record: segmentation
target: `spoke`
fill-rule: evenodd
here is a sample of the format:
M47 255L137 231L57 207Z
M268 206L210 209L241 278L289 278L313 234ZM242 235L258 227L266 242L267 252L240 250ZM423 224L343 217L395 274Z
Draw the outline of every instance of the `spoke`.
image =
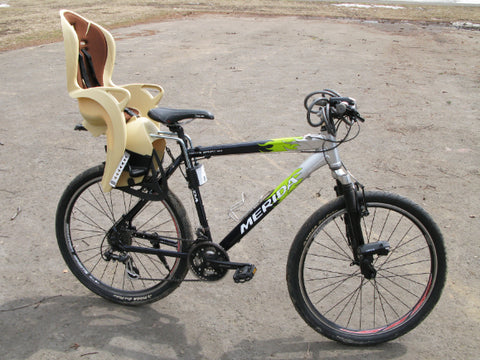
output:
M133 196L129 195L122 191L122 196L124 207L124 213L127 213L131 208L131 207ZM126 197L128 197L128 206L127 204Z
M124 274L122 278L122 289L125 289L126 285L125 281L127 277L126 274L126 272L124 272Z
M114 282L118 267L119 263L120 262L115 262L114 270L113 273L111 282L110 286L113 287ZM103 279L104 274L103 273L101 279ZM107 266L105 269L106 270Z
M389 277L383 277L380 273L380 277L377 272L377 277L378 277L382 278L399 288L403 290L407 293L411 295L416 298L419 296L408 289L401 285L396 282L395 282ZM384 286L383 288L385 288Z
M165 208L164 208L162 209L161 209L154 214L141 225L138 226L138 229L142 229L143 228L149 223L153 220L157 218L159 215L160 214L165 211ZM150 231L153 229L158 228L163 225L171 221L171 219L167 219L167 220L162 223L161 223L158 225L151 225L153 226L145 231Z
M153 277L149 270L148 269L143 262L139 255L139 254L134 253L133 252L132 257L135 257L136 261L133 263L137 265L137 266L138 271L140 272L140 265L150 278L152 278ZM147 258L149 258L148 255Z
M421 235L418 235L405 243L403 243L404 240L407 236L410 231L413 227L413 224L406 232L397 244L394 249L391 249L389 253L383 261L378 267L378 269L381 269L386 262L390 260L390 259L395 253L398 249L406 245L414 240L418 239ZM390 261L394 261L399 258L396 258ZM379 258L375 259L378 260Z
M348 248L349 246L349 242L347 238L344 233L345 230L344 226L342 231L342 229L339 225L337 221L337 217L333 218L333 222L335 225L337 229L344 241ZM342 225L345 226L345 225L344 221L342 217L339 218L342 220ZM343 248L339 246L340 249L344 249ZM336 243L333 239L332 240Z
M390 264L393 262L399 261L399 260L416 253L424 250L428 247L426 246L424 247L419 249L413 250L410 252L394 258L389 261L388 263ZM379 270L383 269L383 267L387 262L388 261L384 261L378 268L377 270ZM427 259L425 260L421 260L418 262L425 261L430 261ZM393 255L393 252L390 253ZM414 263L416 262L411 262Z
M374 304L375 302L375 294L378 294L378 301L380 302L381 308L385 322L386 323L388 323L388 320L384 304L383 297L378 287L378 283L376 279L374 281L374 288L375 290L373 295L374 297ZM375 321L376 321L376 315L375 317ZM375 322L374 323L374 328L375 326ZM389 303L387 302L386 302L387 304Z
M425 236L421 233L411 239L405 242L401 241L403 242L397 246L396 245L396 249L402 248L403 247L420 238L423 238L423 240L427 240L423 237ZM405 238L406 236L408 234L405 234Z
M112 216L112 219L114 223L116 222L116 218L115 218L113 202L112 198L112 194L111 190L108 194L108 197L110 201L110 203L108 202L107 195L102 190L101 193L103 197L108 209L109 209Z
M96 251L98 252L100 248L100 247L96 246L98 247L92 247L85 249L79 250L75 249L75 251L77 255L80 254L92 251ZM84 262L89 261L87 260L85 261L81 261ZM99 254L97 253L95 256L96 256Z
M350 277L353 275L358 273L358 271L357 271L353 273L342 272L330 270L320 268L310 267L306 267L306 269L316 271L320 271L328 273L337 274L345 276Z
M98 238L98 236L102 236L102 234L98 234L96 235L86 236L82 238L78 238L74 240L72 240L72 246L74 243L76 244L80 242L87 246L90 246L90 244L87 240Z
M92 260L93 259L98 257L98 253L84 260L82 260L82 264L83 262L84 264ZM101 260L102 260L101 256L100 256L97 261L95 265L90 272L92 273L96 266L100 261Z
M94 203L83 196L78 200L80 200L84 202L92 208L99 212L99 213L103 215L109 219L113 222L114 222L111 215L108 211L103 208L103 207L92 193L90 195L95 201L95 203ZM77 210L79 210L77 206ZM95 204L96 202L96 206Z
M96 191L96 193L100 193L105 203L105 207L98 199L98 195L94 194L92 189L89 188L87 191L90 196L95 202L98 206L98 207L93 204L92 202L87 199L87 196L81 196L80 200L84 201L85 202L93 208L108 218L113 222L114 224L115 220L113 213L113 209L110 208L108 202L105 197L105 195L102 190ZM98 184L97 183L98 188L100 188ZM106 205L106 210L105 208Z
M380 288L386 292L390 295L400 303L408 310L410 309L410 306L397 296L385 287L380 284L379 282L375 281L376 287L378 291L378 293L381 299L383 299L382 304L385 303L395 315L396 319L400 319L401 315L394 307L388 299L380 292ZM388 323L388 317L385 312L384 317L385 315L385 322Z
M384 220L382 228L378 237L378 241L380 241L382 237L383 233L384 230L388 221L391 211L392 210L388 210L387 213L385 220Z
M421 286L425 286L425 284L418 281L410 278L411 277L425 276L426 275L430 276L430 272L406 273L408 274L397 274L393 272L383 269L383 271L385 271L391 275L384 275L382 272L381 277L386 279L397 278L401 278L414 284L420 285Z
M408 310L409 306L408 304L407 304L395 294L387 288L379 283L380 282L376 282L377 288L379 289L381 288L400 303L406 307ZM387 301L385 296L382 296L383 299L385 299L386 303L390 304L389 303L388 301ZM390 305L390 306L395 313L394 307ZM380 291L379 292L380 294Z
M339 288L339 286L346 282L348 280L359 274L357 273L356 273L344 279L337 281L334 282L317 289L311 291L310 293L312 294L319 291L335 286L335 288L330 291L328 295L330 295L334 291ZM322 299L317 302L317 304L322 301L325 297L322 298ZM332 279L334 278L338 278L339 276L337 277L331 277Z
M337 246L340 251L340 252L329 247L317 241L313 241L317 244L322 247L324 247L348 259L351 260L351 255L347 252L345 251L343 247L339 245L337 240L336 240L324 229L322 229L322 232L325 233L330 240L332 242ZM337 228L339 232L344 240L348 249L348 242L344 235L338 226L336 222L336 220L334 220L334 222L337 226Z
M387 240L390 243L393 235L397 230L398 227L402 221L404 217L402 216L401 215L398 221L395 225L390 235ZM402 242L406 235L410 230L412 226L407 230L407 233L401 238L400 243Z
M366 217L365 216L363 217L362 218L364 222L364 226L367 237L367 243L370 243L371 236L373 231L373 227L375 222L376 216L377 208L374 208L373 216L372 214L369 216L372 216L370 226L370 232L367 231L367 226L365 221Z
M333 260L337 260L343 262L345 262L347 259L349 263L353 260L352 259L347 257L340 253L336 252L326 246L324 247L342 256L342 258L320 254L309 254L309 256L313 257L324 258Z
M346 326L347 328L349 325L351 320L359 298L361 299L361 295L363 286L363 278L361 278L360 281L360 285L359 285L355 300L352 307ZM362 328L361 323L361 304L360 307L360 328L359 326L360 330Z
M339 305L343 303L345 300L350 299L352 298L359 289L362 286L360 285L357 287L341 299L327 310L324 314L327 314ZM337 316L335 320L336 322L340 316L343 312L346 306L348 305L349 301L350 300L348 300L340 312Z
M430 259L423 259L425 260L412 261L408 263L404 263L397 265L384 267L380 270L387 270L392 269L405 267L417 264L426 263L431 263Z
M72 219L90 226L95 227L102 230L103 231L105 232L108 231L98 224L84 212L82 210L78 209L75 210L77 211L83 215L86 219L90 221L91 222L89 222L82 220L75 215L74 215L70 218Z
M362 329L362 319L363 301L363 291L365 278L361 278L360 297L359 322L359 329Z
M70 227L70 232L87 233L94 234L89 237L94 237L99 235L103 236L105 233L105 231L101 230L97 230L88 228L88 229L74 227Z
M165 221L161 222L156 225L154 225L144 231L148 232L153 231L156 229L160 229L166 225L167 224L174 221L171 219L166 219ZM161 230L163 232L171 232L173 231L169 231Z

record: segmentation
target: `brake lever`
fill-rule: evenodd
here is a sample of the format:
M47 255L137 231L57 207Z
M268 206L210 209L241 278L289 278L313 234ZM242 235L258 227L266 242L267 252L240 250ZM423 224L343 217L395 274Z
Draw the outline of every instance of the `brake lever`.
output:
M355 116L356 118L357 119L363 123L364 121L365 123L365 119L360 116L361 115L357 115Z
M365 122L365 120L360 114L356 108L357 107L351 106L350 106L347 111L349 114L350 112L349 116L355 118L353 119L358 120L361 122Z

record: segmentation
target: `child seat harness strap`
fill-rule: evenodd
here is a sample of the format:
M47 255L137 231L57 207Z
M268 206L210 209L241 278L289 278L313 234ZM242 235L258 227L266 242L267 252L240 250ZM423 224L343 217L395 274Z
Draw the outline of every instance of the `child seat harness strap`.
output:
M100 84L95 73L91 56L85 48L80 50L79 57L79 65L81 77L84 83L87 88L100 86Z

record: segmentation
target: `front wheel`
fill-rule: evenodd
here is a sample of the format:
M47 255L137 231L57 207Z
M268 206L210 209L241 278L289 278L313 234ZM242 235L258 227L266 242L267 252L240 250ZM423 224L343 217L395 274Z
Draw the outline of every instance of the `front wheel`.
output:
M188 271L186 258L168 257L163 255L121 251L121 245L125 245L156 249L164 249L173 252L186 252L192 237L191 229L184 208L176 196L169 191L163 201L144 201L115 188L108 193L102 192L101 183L104 167L101 165L87 170L76 177L66 189L58 205L56 217L56 232L59 248L67 265L80 282L93 292L109 300L122 304L138 305L155 301L166 296L179 286ZM128 222L124 220L126 214L135 214Z
M392 194L376 192L367 192L364 199L369 213L360 220L365 243L388 242L390 249L387 254L375 254L371 263L377 272L370 280L364 276L350 246L344 221L346 210L343 197L339 197L319 209L307 220L298 233L290 250L287 267L287 282L290 296L298 313L313 329L331 339L348 344L365 345L381 343L398 337L413 329L428 315L439 299L446 278L446 258L442 235L430 216L419 206L404 198Z

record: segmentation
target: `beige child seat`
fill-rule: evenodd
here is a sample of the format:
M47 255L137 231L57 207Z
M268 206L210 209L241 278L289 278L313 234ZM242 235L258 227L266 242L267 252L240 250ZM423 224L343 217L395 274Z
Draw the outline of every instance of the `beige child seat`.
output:
M123 171L120 177L110 184L121 161L125 161L124 155L126 151L141 162L151 161L156 149L157 160L162 158L165 147L165 139L152 139L149 134L159 132L158 124L148 117L148 111L156 106L163 95L163 89L159 85L147 84L133 84L117 86L111 80L115 58L115 43L111 34L104 28L71 11L63 10L60 12L66 57L67 85L70 97L78 100L80 112L83 118L83 126L95 136L106 134L107 146L105 169L101 184L104 192L110 191L114 185L118 187L141 183L145 174L140 171L134 172Z

